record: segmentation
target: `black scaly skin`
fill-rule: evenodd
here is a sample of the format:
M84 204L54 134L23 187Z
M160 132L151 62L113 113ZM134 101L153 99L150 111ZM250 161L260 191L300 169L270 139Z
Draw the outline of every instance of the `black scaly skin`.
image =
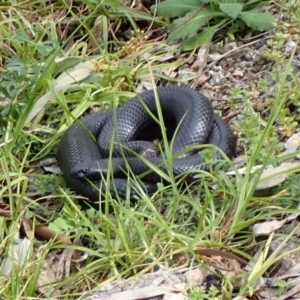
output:
M99 147L95 140L108 118L112 116L112 111L105 111L103 112L94 113L81 118L80 122L74 122L65 132L59 144L57 155L58 163L62 171L67 184L70 189L92 201L99 201L99 189L105 193L106 187L99 178L99 170L97 174L98 181L92 177L87 180L74 176L72 170L80 165L87 166L92 162L95 162L102 157ZM114 183L109 187L109 191L111 194L115 194L117 189L119 195L125 197L128 186L126 179L122 178L115 178ZM156 188L154 184L148 184L146 182L144 190L148 190L154 192Z
M110 193L125 197L128 186L126 175L123 171L129 169L121 154L122 150L133 173L139 175L149 170L148 166L130 152L115 146L112 160L108 159L112 140L119 141L124 146L134 150L135 152L144 154L150 162L156 165L161 164L164 156L153 156L155 149L149 142L140 142L141 139L149 140L158 137L152 128L159 127L155 123L145 107L145 104L151 112L158 119L157 109L154 91L149 90L129 100L123 105L116 109L114 113L110 110L92 114L83 118L69 127L64 134L59 144L57 155L58 161L68 185L71 189L93 201L99 201L99 188L103 193L106 188L102 177L106 178L109 163L114 177L109 188ZM236 142L230 126L214 113L211 105L208 99L197 91L187 87L170 86L157 88L158 97L165 124L176 126L180 123L173 145L173 155L192 145L212 144L218 147L230 158L234 157L236 146ZM192 169L204 169L208 168L203 162L198 149L193 152L189 152L173 161L173 171L176 176ZM156 191L156 184L146 179L143 180L145 192L152 193ZM222 159L221 153L217 151L214 157L215 162ZM130 195L136 194L132 188ZM148 176L153 180L156 176ZM192 180L193 173L189 176ZM165 171L164 167L160 168Z

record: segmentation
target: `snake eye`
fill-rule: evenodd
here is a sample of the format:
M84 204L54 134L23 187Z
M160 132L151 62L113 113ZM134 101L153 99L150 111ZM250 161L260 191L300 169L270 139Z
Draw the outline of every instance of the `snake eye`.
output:
M88 169L83 169L79 170L74 170L70 172L72 176L78 179L80 179L84 178L86 174L88 171Z

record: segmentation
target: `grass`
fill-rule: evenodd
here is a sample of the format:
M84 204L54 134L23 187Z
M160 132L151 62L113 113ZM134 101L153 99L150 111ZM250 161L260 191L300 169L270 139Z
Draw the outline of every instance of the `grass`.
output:
M290 73L293 55L287 58L280 51L288 28L283 24L278 25L267 56L283 68L273 68L270 74L275 83L272 92L264 78L253 83L252 91L258 88L265 101L261 112L254 108L251 90L230 89L233 96L243 96L243 102L233 101L228 106L239 107L244 118L235 120L232 125L239 135L239 144L246 159L246 171L243 176L237 172L237 167L231 162L230 167L236 174L229 177L222 168L210 173L201 171L197 182L180 192L176 181L170 175L170 186L160 185L157 193L152 198L142 192L136 203L131 205L129 199L119 202L106 195L103 210L81 207L80 197L69 192L60 176L52 174L57 144L65 129L91 107L102 109L121 104L134 95L139 83L154 85L164 82L192 83L193 79L174 79L168 72L186 64L194 53L182 54L178 48L150 36L147 40L138 29L143 22L153 22L152 18L145 12L121 6L116 2L104 8L100 2L84 1L79 5L61 2L50 5L37 1L3 5L0 17L1 48L0 52L1 142L0 153L1 183L0 196L4 201L2 210L10 213L12 218L0 217L0 248L2 267L0 290L1 299L80 299L85 293L103 286L116 279L136 276L162 268L194 264L210 267L204 256L197 253L198 248L223 250L235 254L252 263L252 268L236 274L217 275L222 278L222 288L206 290L200 287L190 290L189 299L231 299L236 295L255 294L258 290L257 281L275 261L280 249L268 258L252 259L254 246L258 243L251 229L253 225L266 220L275 220L296 211L299 194L297 168L287 181L273 189L257 192L256 188L263 168L251 173L254 165L279 165L284 160L279 155L284 140L298 129L293 124L299 121L296 113L292 113L290 106L299 108L298 78ZM58 233L68 234L72 243L34 238L35 226L42 224ZM296 25L300 19L299 11L288 3L283 5L284 11ZM127 42L121 40L117 30L123 31L128 27L133 28L133 38ZM71 266L58 264L55 260L66 258L69 250L75 256ZM12 256L16 251L14 263L9 264L6 258ZM158 28L163 22L157 19L154 23ZM50 175L44 172L43 166L48 166ZM286 289L278 283L279 291ZM165 61L166 55L174 58ZM56 273L55 283L51 282ZM240 284L237 278L243 278Z

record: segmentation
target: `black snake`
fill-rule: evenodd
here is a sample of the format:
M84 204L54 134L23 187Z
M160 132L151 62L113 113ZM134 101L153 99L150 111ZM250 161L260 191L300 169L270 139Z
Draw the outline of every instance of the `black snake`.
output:
M230 159L234 156L236 147L235 137L229 125L215 113L209 101L204 95L193 89L186 87L168 86L156 88L158 98L155 97L154 89L144 92L129 100L123 105L114 110L108 110L91 114L81 118L80 122L74 122L64 133L58 147L57 158L67 184L72 190L94 201L99 201L99 190L103 192L108 188L110 193L125 197L129 186L133 187L134 183L128 184L128 172L129 168L134 175L140 175L149 170L149 165L139 158L135 153L145 156L149 162L166 172L167 168L163 164L166 152L158 153L152 141L162 137L161 129L162 125L158 125L159 111L162 113L168 139L172 139L174 134L172 153L175 154L184 150L189 146L205 144L213 144L223 151ZM209 167L203 163L203 159L199 153L199 148L179 156L172 161L172 169L175 176L186 172L192 169L205 169ZM142 178L145 192L152 193L157 190L156 181L161 178L153 172ZM223 158L220 152L216 151L212 160L217 161ZM113 175L109 186L106 186L106 177L108 173ZM192 180L195 173L187 172L187 179ZM134 187L129 194L135 194ZM159 100L160 111L156 100ZM115 142L113 148L111 142Z

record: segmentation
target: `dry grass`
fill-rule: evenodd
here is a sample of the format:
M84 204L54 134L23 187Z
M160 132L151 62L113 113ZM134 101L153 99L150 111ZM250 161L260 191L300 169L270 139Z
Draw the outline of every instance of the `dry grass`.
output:
M0 182L0 198L4 200L0 207L2 271L6 277L1 278L0 293L2 299L45 299L49 297L76 299L99 284L104 286L115 279L128 277L154 271L158 268L180 267L194 264L207 267L215 271L222 281L222 287L216 290L192 289L189 293L190 299L231 299L237 295L247 295L261 291L255 282L262 276L269 276L266 270L275 263L277 252L268 261L259 246L266 243L266 239L256 240L252 228L254 224L267 220L277 221L295 211L299 193L297 167L288 181L272 189L255 191L263 168L250 175L251 168L258 163L280 165L283 159L277 157L284 147L280 142L296 131L297 115L291 107L298 107L298 79L289 70L292 62L282 49L289 39L297 41L297 36L288 32L299 19L299 12L287 3L283 10L291 22L279 22L277 30L242 41L234 51L230 50L231 39L218 37L219 43L189 52L182 52L179 44L165 44L167 21L152 16L149 11L152 1L120 3L116 1L47 2L37 1L24 1L13 4L2 4L0 16L0 109L1 113ZM231 165L234 176L221 171L209 174L202 172L196 185L187 188L184 194L179 192L174 182L168 187L160 187L160 191L152 198L144 194L134 207L127 201L119 203L110 198L106 199L108 205L104 211L80 206L80 197L72 194L66 187L61 177L56 175L55 152L61 135L74 119L91 111L122 103L145 87L175 82L203 89L213 100L213 106L230 122L238 135L239 153L245 155L246 174L236 173L237 166ZM254 47L253 40L273 43L253 66L242 70L244 76L234 74L234 64L248 47ZM213 66L220 66L229 74L224 84L213 85L210 80L217 71ZM209 54L223 52L222 60L209 61ZM12 257L12 250L16 253L14 265L4 257ZM278 282L273 286L281 293L285 289ZM268 72L273 81L267 81L263 75ZM284 65L283 71L273 66ZM251 265L245 268L244 259ZM270 82L276 82L270 91ZM28 256L24 258L19 248ZM271 8L280 11L276 5Z

